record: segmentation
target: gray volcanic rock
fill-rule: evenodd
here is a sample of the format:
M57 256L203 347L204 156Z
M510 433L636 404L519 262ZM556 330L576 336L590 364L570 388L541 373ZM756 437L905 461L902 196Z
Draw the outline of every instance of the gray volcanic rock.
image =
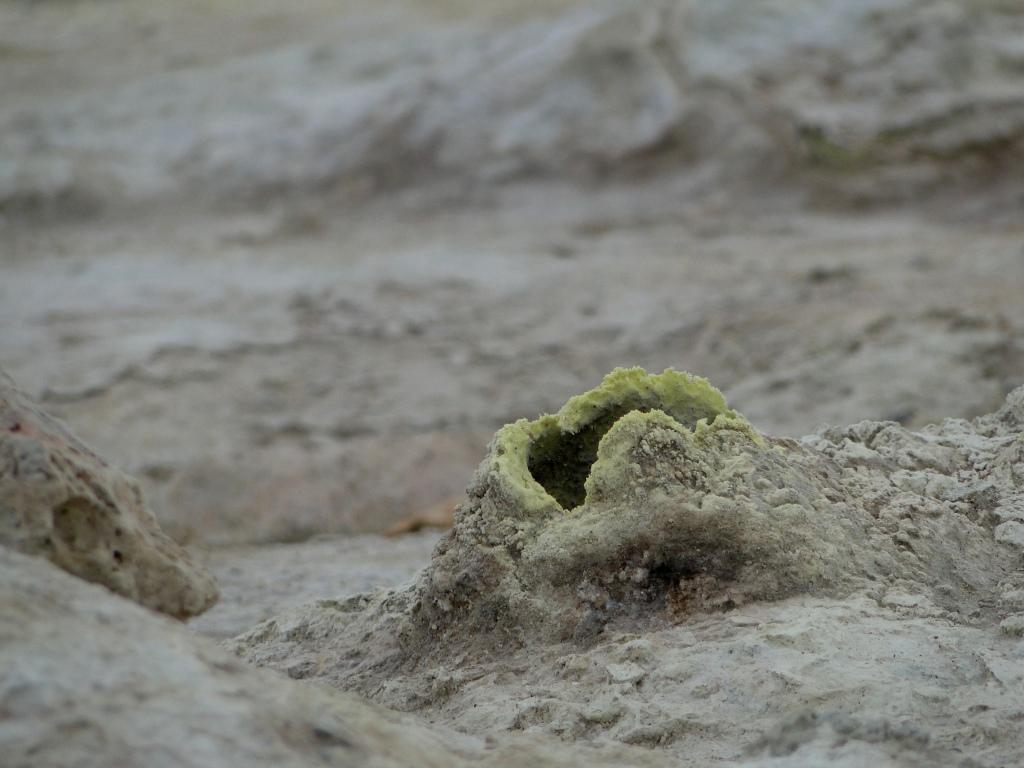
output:
M341 599L325 599L265 622L229 644L245 658L298 677L319 679L467 731L528 730L586 742L615 741L661 747L700 763L749 755L762 748L782 757L829 743L829 761L849 746L851 765L883 756L892 765L918 765L933 747L959 750L994 764L1012 764L1024 758L1024 742L1013 722L1024 706L1018 621L1024 577L1019 548L995 531L1020 516L1023 388L1013 392L1000 412L971 421L955 419L914 432L885 421L823 430L800 441L762 436L734 412L706 381L670 371L654 377L635 370L613 372L598 389L572 399L558 414L500 429L448 533L416 585ZM970 752L982 732L988 746Z
M459 637L493 633L518 644L592 636L621 618L641 627L645 614L674 616L807 592L833 591L881 575L880 561L898 563L898 551L889 537L872 535L872 514L841 486L841 468L791 440L767 440L725 405L724 398L705 381L672 371L649 377L641 369L618 370L607 376L600 387L570 400L556 416L507 426L498 432L458 517L453 534L439 546L415 609L417 622L429 626L431 635L451 629Z
M65 570L85 580L95 582L148 607L181 618L198 615L216 602L218 592L212 577L162 531L146 505L136 481L112 467L71 434L65 425L32 404L0 371L0 544L34 555L45 557Z

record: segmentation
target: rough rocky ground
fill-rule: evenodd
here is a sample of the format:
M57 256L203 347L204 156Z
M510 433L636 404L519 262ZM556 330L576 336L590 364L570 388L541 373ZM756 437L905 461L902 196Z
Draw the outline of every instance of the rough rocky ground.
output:
M114 464L136 475L163 529L195 550L217 576L224 598L193 627L222 639L303 603L404 584L428 561L435 534L388 541L371 535L462 495L496 428L555 408L617 366L676 367L709 377L763 434L795 438L868 418L911 427L994 412L1022 380L1024 58L1021 5L1003 0L819 0L630 2L402 0L304 3L292 8L262 0L27 2L0 3L0 366ZM911 583L898 589L797 596L701 617L691 626L623 630L574 662L558 647L511 656L478 680L439 677L427 687L425 717L460 728L464 759L500 761L529 748L520 741L488 758L482 734L518 730L558 735L525 755L561 760L619 760L622 741L649 744L651 765L667 755L771 765L1012 765L1021 658L1010 585L960 612ZM9 651L21 660L37 636L53 639L49 683L68 670L70 688L95 682L62 667L66 635L97 633L96 622L53 624L57 599ZM257 689L298 692L239 667L241 696L261 723L288 716ZM204 655L210 647L135 614L141 643ZM389 722L436 746L425 726L351 702L356 731ZM301 737L273 763L344 760ZM300 676L323 672L306 651L273 663ZM30 578L89 603L103 599L36 570ZM193 754L196 766L238 761L230 744ZM74 707L53 722L19 720L66 739ZM188 693L152 706L189 717L196 700ZM104 674L99 640L82 673ZM220 673L184 660L199 678Z
M832 744L860 751L853 764L881 748L897 766L913 764L930 748L944 756L940 764L1014 765L1024 759L1024 743L1015 724L1024 710L1020 684L1024 670L1024 516L1021 509L1021 427L1024 422L1024 387L1013 392L1000 412L970 421L955 418L915 433L890 422L865 421L794 440L761 437L740 419L721 415L690 430L692 415L710 407L700 385L679 397L656 378L618 377L558 412L557 422L510 425L497 435L454 525L415 584L370 594L317 601L260 624L228 644L246 659L303 679L318 679L468 733L518 731L555 735L581 743L617 742L661 748L697 765L740 760L775 730L792 740L782 753L799 754L805 738L789 719L808 718L810 739L825 721L850 730ZM559 429L573 451L592 426L601 430L595 463L587 467L586 498L572 509L563 508L528 457L544 442L535 435L527 454L516 456L515 430Z
M242 663L206 639L193 636L179 625L64 573L42 560L0 548L0 695L4 713L0 728L4 765L13 768L48 766L235 766L469 766L569 766L582 756L596 765L669 766L666 756L639 749L580 749L557 741L515 736L483 739L436 728L366 703L357 698L289 680Z
M0 548L0 656L5 674L0 677L0 698L5 714L0 730L6 764L12 767L142 765L155 767L248 765L259 766L516 766L631 765L655 768L679 764L678 758L657 749L611 743L592 747L536 733L470 736L366 703L354 696L252 668L211 643L96 586L77 580L43 561ZM964 763L907 726L896 728L877 720L805 715L788 720L778 731L767 734L738 765L763 768L781 765L959 765ZM782 646L790 645L785 635L777 637ZM1005 681L1006 666L995 668ZM984 718L982 704L972 714Z

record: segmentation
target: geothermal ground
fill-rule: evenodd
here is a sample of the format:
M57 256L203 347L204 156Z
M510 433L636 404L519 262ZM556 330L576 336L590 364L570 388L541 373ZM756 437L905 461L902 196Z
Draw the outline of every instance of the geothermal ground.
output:
M1019 424L1007 395L1024 381L1024 14L1015 2L878 0L627 2L306 2L295 8L267 2L95 2L6 2L0 17L0 365L41 409L61 418L97 453L136 478L160 527L218 580L221 601L182 629L40 563L4 551L0 635L0 681L0 741L24 766L85 764L214 765L512 764L1016 765L1024 758L1022 613ZM892 565L859 565L828 589L801 587L724 608L713 585L673 620L616 616L568 639L521 638L497 652L492 637L441 663L414 641L399 664L383 640L419 599L439 531L380 536L479 502L465 495L497 429L556 410L618 366L685 370L708 378L761 435L810 453L795 464L815 479L833 472L863 536L850 552L884 535ZM352 657L356 629L380 640L378 668ZM130 709L118 691L153 697L116 727L99 713ZM621 600L582 583L572 609ZM146 643L173 648L154 666L138 648ZM174 723L163 735L140 737L157 719ZM106 686L110 700L89 703L89 685ZM87 675L114 647L107 676ZM936 545L944 530L959 552ZM259 718L275 724L262 743Z

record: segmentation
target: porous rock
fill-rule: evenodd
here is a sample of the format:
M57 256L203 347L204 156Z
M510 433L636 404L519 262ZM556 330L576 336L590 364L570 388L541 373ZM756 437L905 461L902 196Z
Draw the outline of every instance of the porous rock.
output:
M45 413L15 388L13 382L0 371L0 543L27 554L45 557L73 575L102 585L149 608L181 618L200 614L216 601L218 592L213 579L185 550L164 534L134 480L110 465L76 438L63 423Z
M871 581L936 577L938 569L978 588L986 579L950 555L950 540L965 541L986 551L988 563L1000 560L990 529L952 517L929 535L920 535L930 522L917 523L912 534L873 512L855 478L844 478L843 465L872 467L879 473L898 473L881 449L843 436L841 450L761 435L705 380L671 370L652 376L639 369L618 369L596 389L570 400L558 414L510 424L497 432L449 537L441 541L409 612L414 632L497 637L517 644L585 638L620 620L633 624L805 593L839 594ZM963 459L952 449L931 445L892 425L877 433L909 448L907 460L921 463L947 481ZM933 480L930 487L949 493L947 486Z
M838 487L838 467L808 459L806 449L791 441L771 441L756 432L707 381L671 370L651 377L638 368L610 373L599 388L570 400L558 414L508 425L497 433L449 539L439 546L416 607L416 619L436 633L455 623L476 633L500 632L521 643L539 638L559 640L591 634L619 616L662 615L832 587L871 570L873 556L854 542L870 516Z

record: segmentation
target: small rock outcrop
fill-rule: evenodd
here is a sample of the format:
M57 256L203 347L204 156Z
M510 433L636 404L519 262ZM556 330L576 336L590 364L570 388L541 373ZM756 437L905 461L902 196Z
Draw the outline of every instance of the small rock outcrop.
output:
M73 575L104 586L151 609L181 618L198 615L216 602L218 592L212 576L161 530L134 480L106 462L75 437L63 423L45 413L14 387L13 381L0 372L0 545L46 558Z
M813 461L795 441L767 439L727 405L722 395L705 380L671 370L652 376L637 368L611 372L598 388L570 400L557 414L507 425L496 434L450 537L439 546L413 615L434 634L454 624L475 634L497 632L518 641L580 639L597 634L608 622L735 606L743 602L835 587L871 570L874 555L856 542L871 518L840 488L838 467Z
M885 529L856 478L847 478L833 448L760 435L706 380L671 370L652 376L638 369L615 370L594 390L571 399L557 414L509 425L497 432L449 537L441 541L410 612L415 635L497 636L502 644L592 638L608 624L670 620L700 611L729 609L754 600L773 600L802 593L839 594L864 584L892 578L953 581L957 589L980 589L984 580L974 567L949 555L952 541L984 552L985 563L999 562L998 547L989 528L956 516L918 523L912 544ZM878 431L913 449L909 461L954 471L964 459L954 450L934 446L893 425ZM884 473L887 461L874 449L861 447L852 461L872 462ZM901 554L910 547L917 554L913 561Z

